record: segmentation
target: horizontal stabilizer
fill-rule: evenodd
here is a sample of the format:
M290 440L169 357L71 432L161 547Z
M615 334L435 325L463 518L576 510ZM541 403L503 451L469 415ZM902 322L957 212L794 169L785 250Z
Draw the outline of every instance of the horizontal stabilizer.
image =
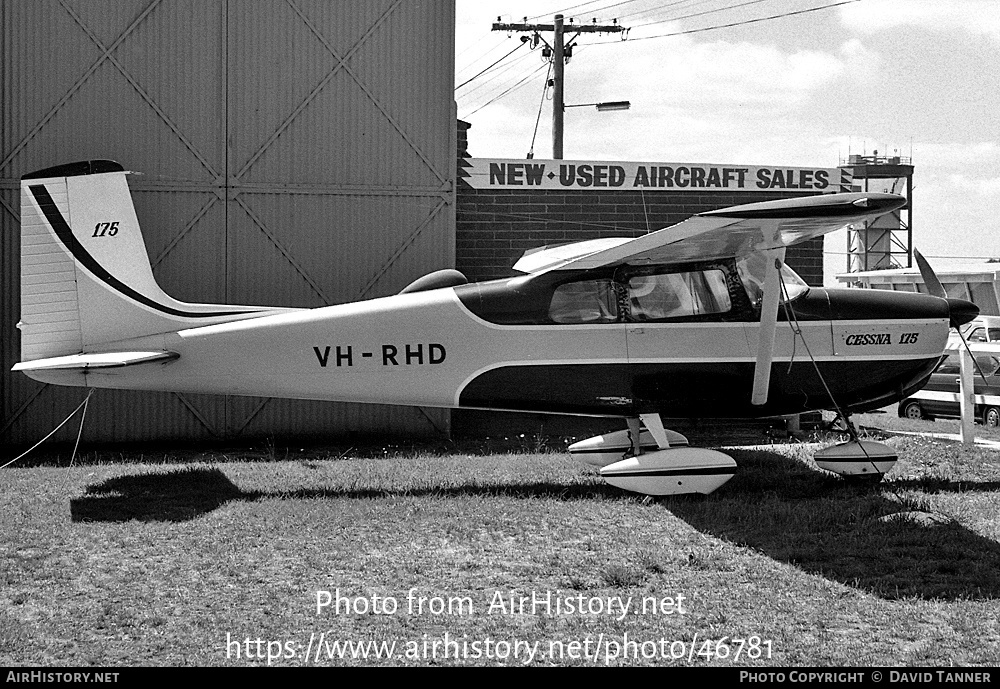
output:
M42 359L15 364L11 370L18 371L79 370L122 367L155 362L164 362L173 360L179 357L177 353L166 351L151 352L147 351L136 351L134 352L119 352L80 354Z

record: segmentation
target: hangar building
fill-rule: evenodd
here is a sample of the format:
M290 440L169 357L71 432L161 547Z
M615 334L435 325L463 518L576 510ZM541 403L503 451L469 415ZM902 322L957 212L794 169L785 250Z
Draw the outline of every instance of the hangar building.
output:
M421 272L454 265L455 219L454 0L418 3L395 0L256 0L250 3L233 0L42 0L23 2L0 1L3 55L0 70L0 258L0 443L33 443L60 422L82 400L81 389L47 387L9 371L20 355L15 315L19 312L19 178L28 172L76 160L111 158L143 174L129 179L156 278L168 294L185 301L315 307L397 292ZM99 391L91 401L84 437L91 440L196 439L284 434L318 435L348 429L364 433L391 428L401 434L447 434L450 415L445 411L248 398Z
M636 236L720 206L842 190L851 180L845 169L649 162L488 160L468 156L468 123L456 122L454 99L454 2L410 3L399 0L309 0L88 1L40 0L33 2L0 2L4 52L0 75L0 262L0 443L24 446L54 428L83 398L81 389L45 386L9 370L19 358L19 178L28 172L76 160L109 158L143 174L129 179L156 278L168 294L185 301L313 307L393 294L423 273L455 266L473 280L503 277L525 249L598 236ZM366 434L439 437L451 433L452 414L445 410L234 397L100 390L92 400L83 439L90 441L196 440L290 435L320 437ZM822 284L822 240L789 250L788 262L811 284ZM479 428L484 418L471 412L457 416L465 430Z

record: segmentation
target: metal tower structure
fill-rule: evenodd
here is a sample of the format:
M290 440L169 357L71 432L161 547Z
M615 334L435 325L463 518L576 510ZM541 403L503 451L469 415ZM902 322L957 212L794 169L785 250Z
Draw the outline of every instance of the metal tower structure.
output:
M907 204L895 212L883 216L863 226L849 230L847 234L847 272L851 272L912 267L912 180L913 170L912 159L898 156L879 156L877 151L873 151L873 155L850 155L846 163L841 160L841 167L852 172L855 190L900 194L906 197Z

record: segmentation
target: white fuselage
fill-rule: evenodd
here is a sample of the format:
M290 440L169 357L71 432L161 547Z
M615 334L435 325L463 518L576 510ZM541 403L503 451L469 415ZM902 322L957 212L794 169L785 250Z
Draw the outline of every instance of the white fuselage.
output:
M315 309L296 311L105 344L91 351L160 350L178 354L175 360L120 367L28 372L35 379L64 385L444 407L460 407L463 390L480 375L506 366L529 372L568 366L581 381L599 366L752 364L756 357L759 323L738 322L684 323L620 323L564 325L499 325L482 320L464 305L452 287ZM947 321L929 318L892 321L808 321L800 324L804 344L785 323L779 324L775 344L774 369L789 361L849 362L870 363L885 360L925 360L941 353L947 336ZM607 414L632 401L609 391ZM486 401L473 405L501 409L511 406Z

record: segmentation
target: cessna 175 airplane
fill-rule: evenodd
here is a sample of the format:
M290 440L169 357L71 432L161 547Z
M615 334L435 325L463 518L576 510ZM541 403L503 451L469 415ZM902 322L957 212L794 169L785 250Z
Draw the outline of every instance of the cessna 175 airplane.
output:
M13 368L37 380L59 385L562 413L623 418L627 429L578 442L570 452L598 466L609 484L651 495L712 491L734 475L735 461L720 451L689 447L684 437L663 427L662 417L762 417L836 408L846 413L880 407L906 397L924 384L942 357L950 326L969 321L979 312L972 303L912 293L810 288L783 263L786 247L899 208L906 200L888 194L850 193L749 204L699 214L679 224L635 238L599 239L530 251L513 266L522 276L470 284L455 270L433 272L393 296L312 309L196 304L174 301L155 283L122 165L109 161L85 161L34 172L22 179L21 361ZM890 447L857 440L816 453L819 466L844 474L881 477L897 459Z

